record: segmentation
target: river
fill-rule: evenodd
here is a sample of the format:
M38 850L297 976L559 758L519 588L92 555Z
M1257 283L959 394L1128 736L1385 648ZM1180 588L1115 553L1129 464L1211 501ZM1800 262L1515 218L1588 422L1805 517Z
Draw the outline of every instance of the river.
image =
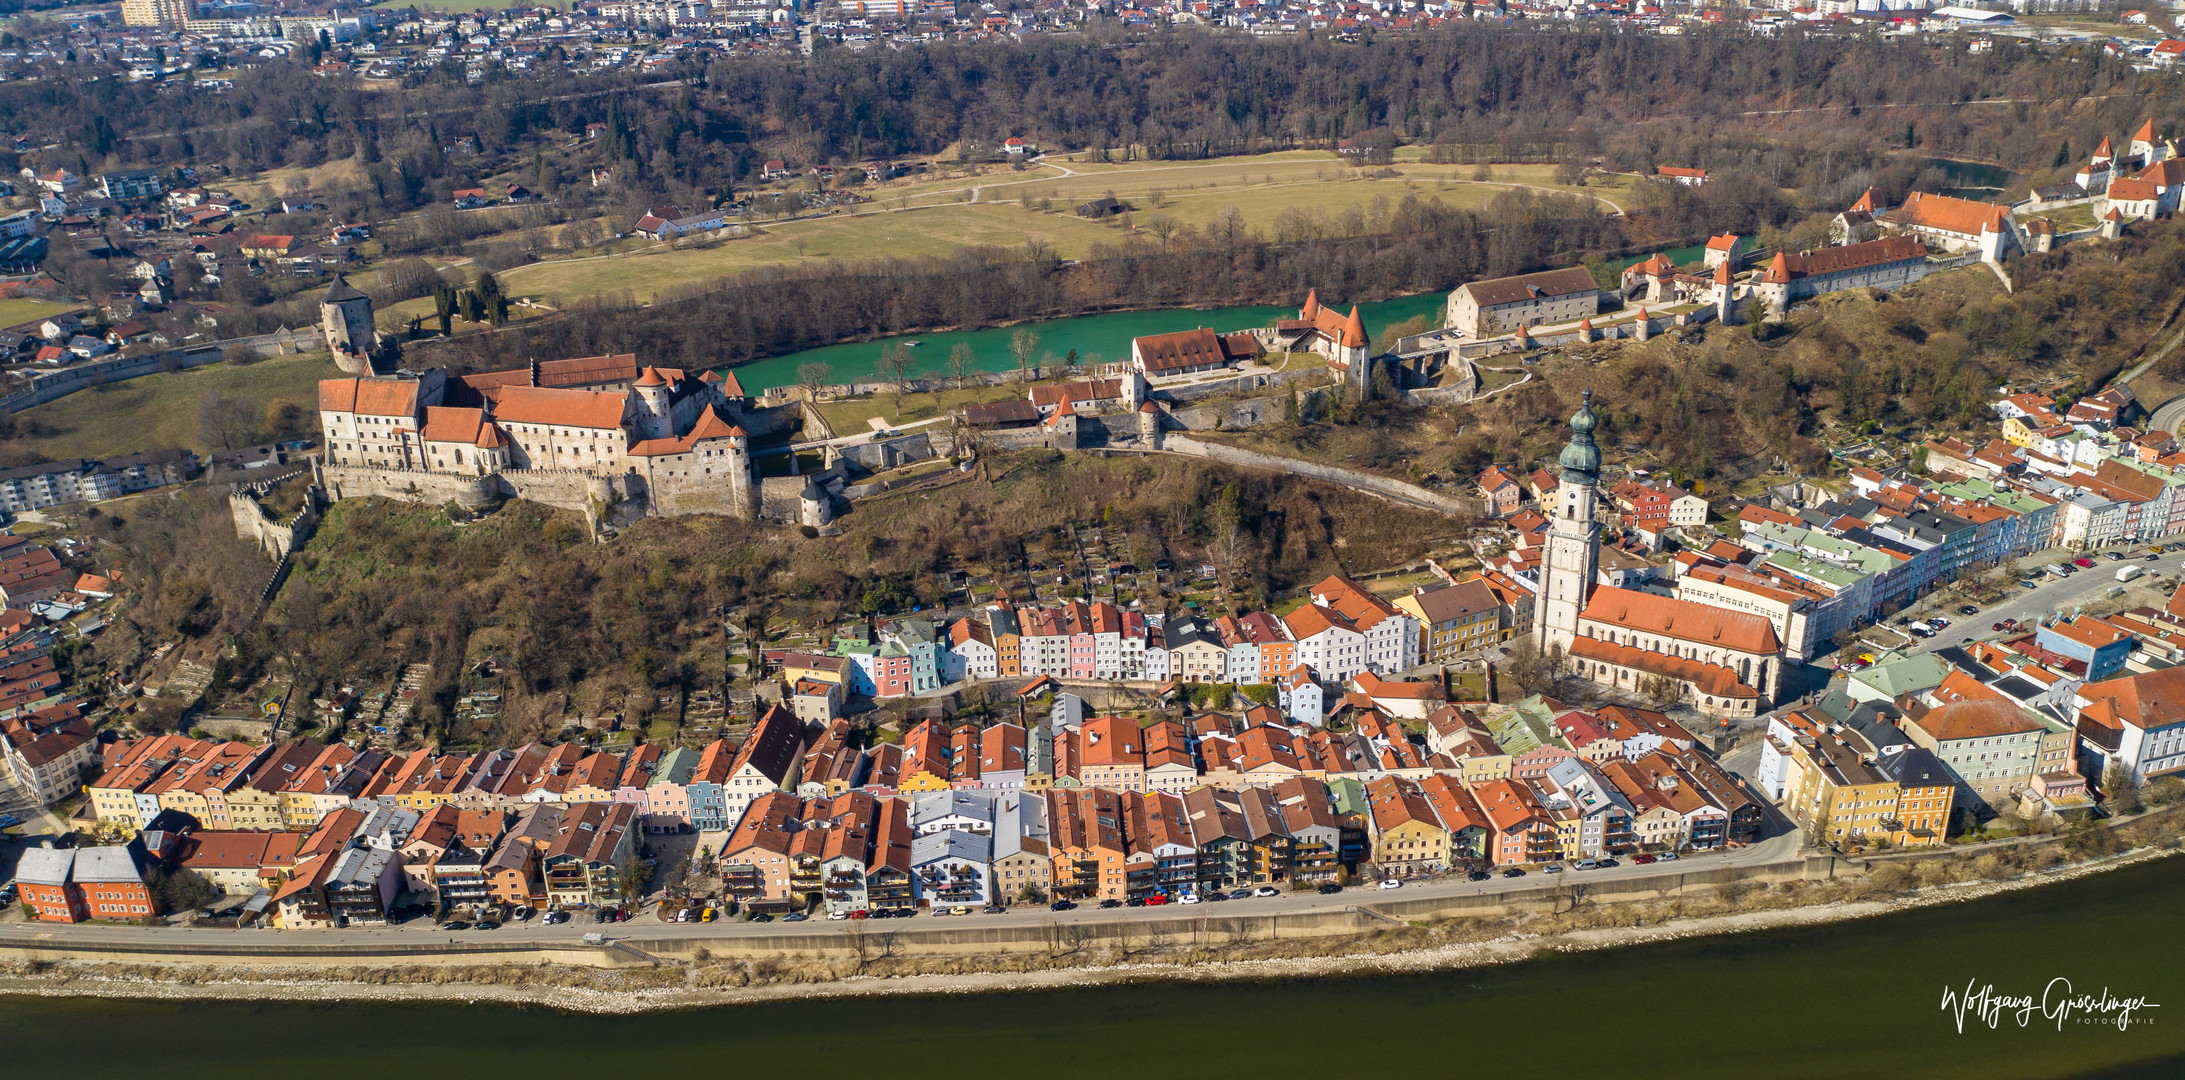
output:
M1060 362L1073 348L1086 363L1128 360L1132 338L1204 327L1225 331L1267 326L1279 319L1296 317L1296 307L1250 306L1207 309L1168 309L1110 313L1036 321L1013 327L907 335L821 347L737 365L732 369L748 393L797 383L797 367L812 360L829 364L831 383L877 380L876 365L884 347L901 342L919 341L912 354L919 373L938 377L946 374L947 357L957 342L972 347L974 371L1007 372L1018 367L1009 343L1017 329L1029 329L1039 335L1038 350L1049 364ZM1359 305L1369 335L1377 336L1388 326L1423 314L1439 323L1448 293L1430 293Z
M1194 985L1164 982L1075 990L779 1003L630 1016L567 1015L541 1008L431 1004L321 1004L10 998L0 1005L0 1053L10 1076L217 1078L292 1072L306 1078L660 1076L966 1077L1510 1077L1555 1074L1604 1078L1807 1077L2125 1078L2185 1076L2185 946L2166 930L2185 884L2185 858L2171 858L2047 887L1845 923L1548 957L1521 964L1438 974ZM1968 1015L1963 1032L1940 1006L1945 988L1975 981L2036 998L2060 975L2081 991L2144 997L2157 1006L2129 1029L2084 1024L1987 1027Z

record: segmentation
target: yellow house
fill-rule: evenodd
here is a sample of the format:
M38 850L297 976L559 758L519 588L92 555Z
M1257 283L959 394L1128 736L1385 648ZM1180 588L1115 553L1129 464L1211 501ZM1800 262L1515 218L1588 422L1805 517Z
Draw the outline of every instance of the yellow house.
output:
M845 684L845 676L848 663L844 658L805 653L792 652L784 655L781 671L781 677L787 685L794 686L798 680L808 680L837 685Z
M1368 784L1369 817L1375 834L1372 860L1384 875L1399 877L1447 869L1450 836L1426 796L1413 781L1386 775Z
M1865 758L1863 745L1855 748L1841 737L1824 731L1798 737L1791 743L1786 766L1784 808L1796 823L1811 834L1830 840L1858 839L1888 836L1893 830L1899 808L1899 787L1896 781Z
M2041 440L2038 430L2027 423L2024 417L2014 417L2004 421L2001 426L2001 433L2004 441L2021 448L2029 448L2038 444Z

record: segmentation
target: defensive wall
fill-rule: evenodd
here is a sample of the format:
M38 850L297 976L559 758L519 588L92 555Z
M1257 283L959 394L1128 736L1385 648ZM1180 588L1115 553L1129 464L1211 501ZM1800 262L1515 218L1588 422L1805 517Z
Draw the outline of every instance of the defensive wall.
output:
M224 361L229 350L246 349L263 356L321 349L324 344L316 328L307 328L215 342L129 357L115 357L72 365L56 371L37 373L31 387L0 398L0 413L11 413L41 405L85 388L127 380L169 369L185 369Z

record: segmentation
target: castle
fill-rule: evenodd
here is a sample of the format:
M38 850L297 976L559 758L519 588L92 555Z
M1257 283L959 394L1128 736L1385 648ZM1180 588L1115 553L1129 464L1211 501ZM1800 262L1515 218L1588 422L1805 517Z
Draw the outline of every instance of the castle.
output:
M759 481L751 450L752 434L786 430L790 423L771 409L755 406L734 379L710 371L694 378L680 369L639 366L633 353L530 364L523 368L450 378L443 369L323 380L318 391L326 484L333 498L369 493L434 503L450 500L472 507L509 494L595 514L616 507L626 516L713 512L752 521L760 515ZM789 516L809 519L809 511L799 506Z

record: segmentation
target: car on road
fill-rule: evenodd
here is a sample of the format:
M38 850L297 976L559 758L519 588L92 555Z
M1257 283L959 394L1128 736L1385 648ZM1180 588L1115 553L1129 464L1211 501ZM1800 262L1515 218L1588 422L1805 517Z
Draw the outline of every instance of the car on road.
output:
M772 915L762 913L750 916L749 922L760 923L769 923L775 920Z
M982 913L989 914L1002 914L1006 912L1006 908L997 904L995 905L989 905L981 909Z
M1485 881L1490 879L1492 875L1486 871L1482 870L1473 870L1468 875L1468 880L1475 882Z
M1049 905L1051 911L1064 911L1073 910L1079 906L1075 903L1068 900L1057 900Z
M718 914L715 908L707 907L700 910L700 922L714 922Z
M1677 861L1679 857L1675 852L1665 852L1657 855L1657 861L1664 862Z
M849 919L851 913L844 910L834 910L827 914L828 921L845 921Z
M1502 875L1505 878L1517 878L1526 876L1526 870L1514 867L1504 871Z
M501 923L488 920L475 924L474 929L483 931L486 930L496 930L501 927Z
M1124 902L1125 907L1141 908L1147 906L1147 898L1141 895L1128 897Z
M2150 548L2150 554L2159 555L2166 553L2167 549L2165 546L2158 545Z
M1642 865L1651 864L1656 861L1656 856L1649 854L1640 854L1634 856L1632 860L1635 865Z
M542 923L548 925L558 925L568 922L571 916L565 911L550 911L543 917Z
M800 922L805 921L809 918L808 914L801 912L795 912L783 917L781 921L788 922ZM701 920L708 922L712 921L710 909L704 914Z
M1218 890L1210 890L1205 893L1203 899L1209 902L1226 902L1229 898L1227 894L1217 889Z
M448 931L462 931L470 929L470 924L460 921L446 923L441 925L440 929Z
M1202 899L1197 893L1187 893L1178 898L1177 903L1184 905L1196 905L1202 903Z
M1252 890L1248 888L1239 888L1228 893L1228 897L1233 900L1249 898L1253 895Z
M1968 605L1961 605L1957 610L1957 614L1965 616L1975 616L1980 613L1980 609L1974 605L1966 604Z
M1555 874L1564 872L1564 867L1559 864L1548 864L1542 868L1544 873Z
M1172 902L1166 894L1158 893L1154 893L1144 898L1144 906L1164 906Z
M1270 886L1261 886L1254 889L1252 893L1253 897L1272 897L1280 895L1280 890Z
M2040 586L2037 581L2029 579L2022 579L2017 583L2022 587L2028 589L2036 589Z
M1404 883L1399 879L1390 878L1382 880L1379 884L1379 888L1385 890L1389 890L1401 888Z
M1343 887L1339 884L1331 882L1318 886L1316 892L1322 895L1330 895L1337 894L1343 891Z
M1598 868L1614 868L1620 865L1619 861L1613 858L1605 858L1598 861Z
M1595 869L1600 865L1595 860L1587 859L1573 863L1573 869L1579 871L1585 871Z
M2096 564L2092 558L2082 556L2072 560L2072 564L2082 569L2091 568Z
M1100 901L1098 907L1102 909L1110 909L1123 906L1123 901L1112 898L1108 898Z

